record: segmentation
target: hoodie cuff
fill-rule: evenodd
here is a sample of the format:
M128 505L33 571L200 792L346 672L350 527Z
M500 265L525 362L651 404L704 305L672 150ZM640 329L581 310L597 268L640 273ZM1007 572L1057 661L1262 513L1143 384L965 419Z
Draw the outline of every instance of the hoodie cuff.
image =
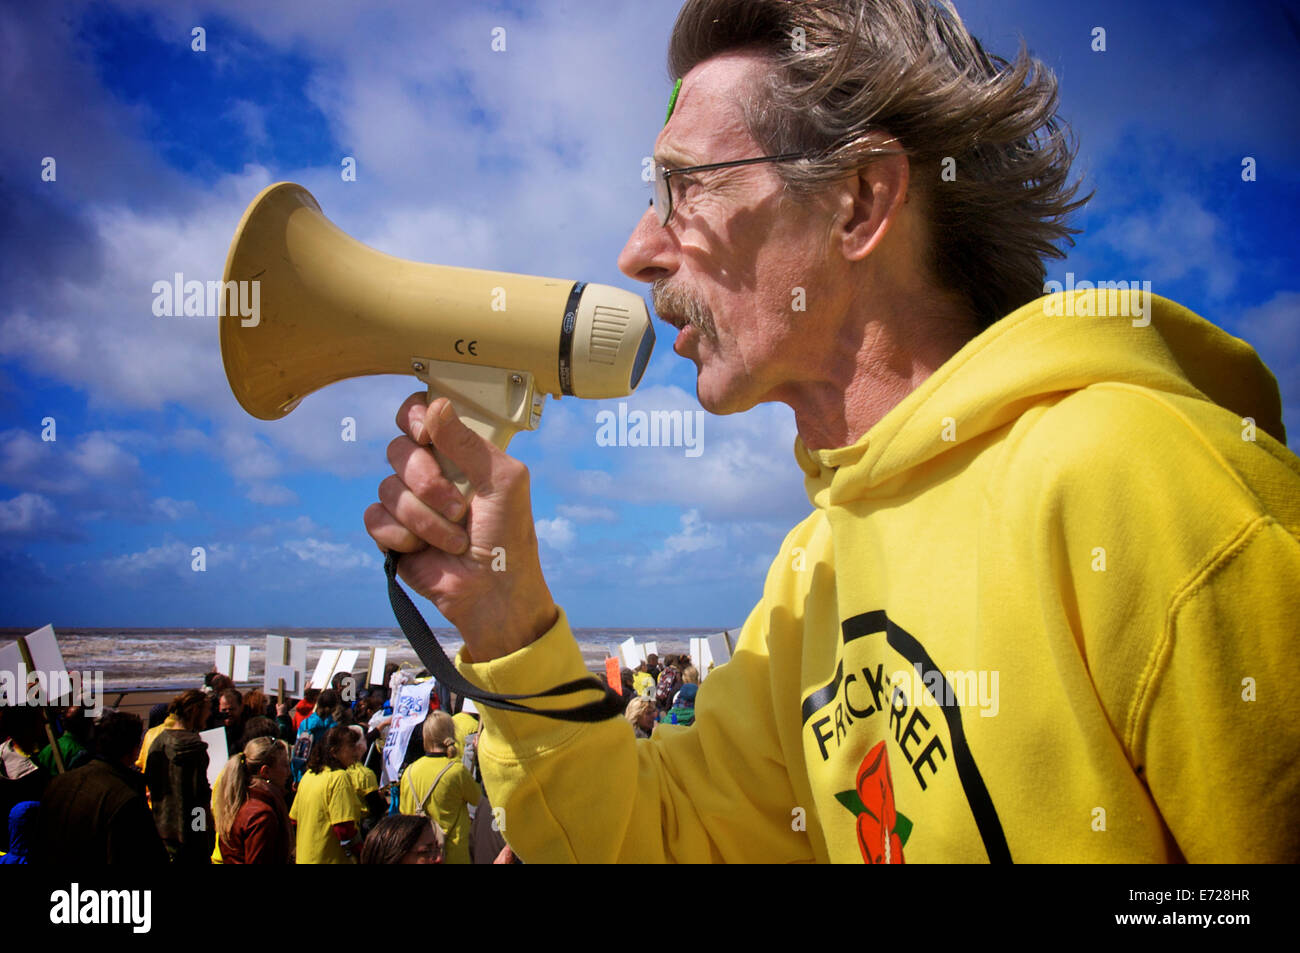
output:
M527 694L544 691L567 682L594 676L585 666L581 651L571 631L565 611L560 607L555 625L528 646L499 659L478 663L468 662L464 647L457 654L454 664L467 681L488 691L501 694ZM580 730L582 723L566 722L533 714L505 711L477 702L483 723L488 727L480 746L510 760L521 760L562 743ZM537 709L570 708L600 697L593 688L550 698L525 699L521 703Z

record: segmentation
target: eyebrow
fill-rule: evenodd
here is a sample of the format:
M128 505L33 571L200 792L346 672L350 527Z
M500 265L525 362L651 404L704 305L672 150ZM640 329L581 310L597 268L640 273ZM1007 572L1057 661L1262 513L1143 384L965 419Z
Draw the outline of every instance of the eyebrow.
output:
M671 144L665 144L653 157L656 162L661 163L671 168L676 167L687 167L702 164L696 159Z

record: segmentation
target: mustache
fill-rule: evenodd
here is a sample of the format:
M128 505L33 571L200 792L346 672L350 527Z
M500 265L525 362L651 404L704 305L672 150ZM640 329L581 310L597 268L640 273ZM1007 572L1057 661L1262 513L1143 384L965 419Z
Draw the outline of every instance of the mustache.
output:
M711 312L702 301L685 288L670 285L667 279L659 279L653 283L651 293L653 309L662 317L666 315L683 319L688 326L694 327L711 338L716 338L716 330Z

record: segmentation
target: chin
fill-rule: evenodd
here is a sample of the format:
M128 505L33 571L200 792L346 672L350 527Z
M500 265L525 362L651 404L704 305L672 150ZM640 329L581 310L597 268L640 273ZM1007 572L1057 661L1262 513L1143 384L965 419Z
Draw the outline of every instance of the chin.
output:
M705 386L702 381L697 379L697 398L702 407L711 414L722 416L744 412L756 405L756 401L748 400L742 395L734 393L717 393Z

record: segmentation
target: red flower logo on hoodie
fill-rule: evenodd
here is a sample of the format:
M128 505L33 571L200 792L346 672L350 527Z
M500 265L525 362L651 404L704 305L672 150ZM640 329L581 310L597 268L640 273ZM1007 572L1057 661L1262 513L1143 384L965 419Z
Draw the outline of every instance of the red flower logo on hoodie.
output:
M864 862L871 864L886 863L904 863L903 846L911 830L911 822L896 811L886 745L882 740L867 753L858 769L856 791L843 791L836 796L844 806L857 815L857 835Z

